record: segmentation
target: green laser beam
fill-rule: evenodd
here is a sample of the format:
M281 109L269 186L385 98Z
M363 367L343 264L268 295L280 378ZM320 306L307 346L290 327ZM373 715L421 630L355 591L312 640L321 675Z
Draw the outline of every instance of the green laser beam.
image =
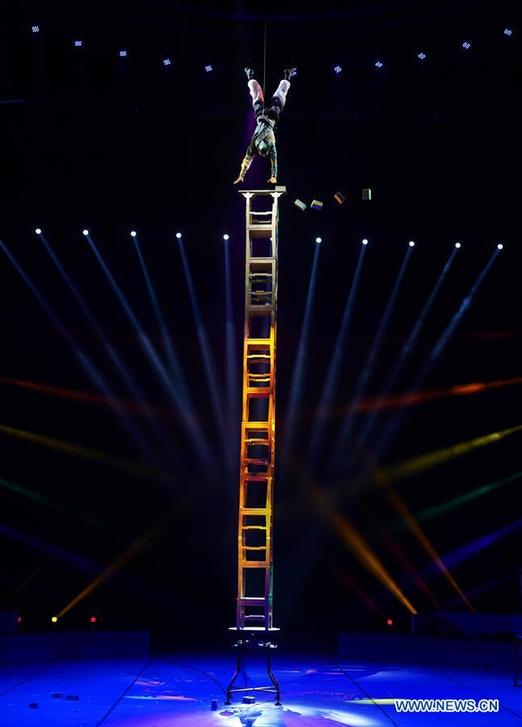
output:
M414 514L415 518L419 521L425 521L430 520L442 515L451 510L467 504L479 498L495 491L503 486L512 482L522 477L522 471L510 476L481 486L471 491L445 501L437 505L430 506ZM403 530L407 525L403 520L399 520L384 529L388 532L393 533Z

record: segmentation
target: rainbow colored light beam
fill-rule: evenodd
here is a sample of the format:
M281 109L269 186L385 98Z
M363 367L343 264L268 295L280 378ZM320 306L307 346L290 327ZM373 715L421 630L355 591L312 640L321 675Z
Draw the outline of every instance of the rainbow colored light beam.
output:
M492 444L519 433L522 431L522 424L513 427L484 435L441 449L414 457L397 464L377 470L388 480L395 481L416 475L435 466L440 465L478 449Z
M0 434L22 440L32 444L35 444L73 456L96 462L125 472L136 477L163 479L167 478L171 482L171 477L159 472L150 469L130 460L109 455L103 452L37 433L0 424Z

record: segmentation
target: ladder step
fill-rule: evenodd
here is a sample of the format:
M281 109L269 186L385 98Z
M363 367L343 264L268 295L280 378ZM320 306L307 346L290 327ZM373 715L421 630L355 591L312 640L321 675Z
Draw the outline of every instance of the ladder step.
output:
M265 525L240 525L239 528L243 533L243 530L268 530L267 526Z
M243 515L262 516L266 516L268 512L268 508L256 508L240 507L240 513Z
M260 606L264 607L267 599L263 597L244 597L237 599L237 604L243 606Z
M242 561L240 567L243 569L251 568L266 569L270 567L269 561Z
M244 340L245 345L254 345L266 347L269 347L270 343L270 339L264 338L250 338L246 337ZM265 354L254 354L254 356L258 357L262 355L267 355Z
M268 548L265 546L248 546L242 545L241 548L242 550L251 551L258 551L265 550Z

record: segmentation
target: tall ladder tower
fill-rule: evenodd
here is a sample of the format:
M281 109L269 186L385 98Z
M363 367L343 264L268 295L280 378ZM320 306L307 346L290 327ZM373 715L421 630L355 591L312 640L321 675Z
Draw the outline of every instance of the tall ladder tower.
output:
M237 655L236 668L227 690L227 704L234 692L266 691L275 693L277 704L280 700L279 685L271 668L270 652L275 647L274 636L278 630L273 625L273 516L275 453L277 294L278 284L278 241L279 199L286 191L286 187L276 187L272 190L240 190L245 202L246 253L245 258L245 305L239 497L236 621L235 627ZM243 669L245 651L263 650L266 656L267 673L271 682L270 686L234 688L234 683ZM254 200L261 200L265 209L254 209Z

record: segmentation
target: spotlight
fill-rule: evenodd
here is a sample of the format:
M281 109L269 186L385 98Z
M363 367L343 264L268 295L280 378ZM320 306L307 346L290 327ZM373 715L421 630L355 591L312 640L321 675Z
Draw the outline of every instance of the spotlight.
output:
M97 622L97 618L95 616L91 616L89 620L90 623L92 624L96 624Z
M31 32L35 34L40 32L40 26L38 25L32 25L31 28Z
M455 244L455 248L460 249L462 245L461 244L460 242L456 242Z
M34 229L34 231L36 235L41 235L42 233L42 229L38 227Z
M120 49L119 52L119 57L122 58L126 58L128 55L128 53L126 49Z
M58 621L58 617L56 616L52 616L51 618L51 622L53 623L57 623Z
M504 36L509 37L511 37L513 33L512 29L507 27L503 30L503 32Z
M426 53L422 52L419 52L417 55L417 59L421 61L424 61L427 57Z
M223 236L223 240L229 240L229 234L225 233Z
M378 69L382 69L384 65L384 63L380 60L378 60L374 62L374 67Z
M77 39L73 41L73 45L75 48L79 48L83 47L83 41L79 39Z
M368 239L364 238L362 241L362 245L366 245L364 246L368 245Z
M211 64L207 64L206 66L205 64L204 70L208 73L212 72L213 70L213 66Z
M17 623L19 624L23 623L23 617L20 615L18 615L17 619Z
M389 626L390 627L394 625L394 622L392 618L388 618L386 622L387 626Z
M471 49L471 42L469 41L463 41L461 45L462 49L466 50L467 51Z
M413 241L409 241L409 243L408 243L410 247L414 247L415 246L415 242Z
M82 233L84 236L88 236L89 235L89 231L88 229L84 229L83 228Z
M504 247L503 243L498 243L497 245L497 249L500 250L502 250Z
M167 57L162 60L163 65L166 67L170 66L172 62L170 58Z
M182 235L182 233L180 232L176 232L176 235L175 235L177 239L181 239Z
M135 237L137 236L137 232L135 230L131 230L130 232L130 236L134 238Z
M317 237L316 236L315 241L317 244L321 244L322 243L322 239L321 237Z
M334 71L336 75L338 75L343 72L341 71L343 70L342 66L338 65L336 65L335 67L334 65L333 71Z

